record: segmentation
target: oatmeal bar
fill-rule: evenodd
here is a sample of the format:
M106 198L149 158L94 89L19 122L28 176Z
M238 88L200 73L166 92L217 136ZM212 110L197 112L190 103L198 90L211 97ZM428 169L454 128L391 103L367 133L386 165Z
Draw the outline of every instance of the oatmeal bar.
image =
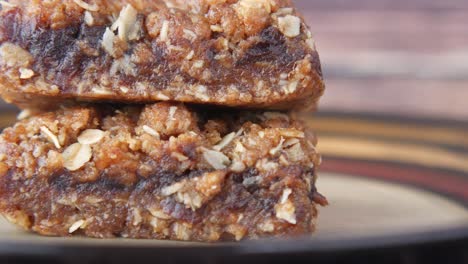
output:
M23 119L11 128L5 129L0 138L0 212L10 221L26 229L45 235L81 235L104 238L113 237L148 238L199 241L237 240L270 236L291 236L311 233L314 229L314 221L317 215L316 205L327 202L315 189L316 169L320 162L320 157L315 150L316 139L313 133L290 115L276 112L217 112L195 109L179 104L162 102L152 105L137 107L87 106L68 106L56 111L35 114L29 117L27 112L19 116Z
M131 103L147 103L159 101L173 101L250 108L289 109L314 108L324 89L319 57L310 31L289 0L193 0L189 1L109 0L11 0L1 1L0 22L0 93L4 99L24 107L42 107L65 100L126 102Z

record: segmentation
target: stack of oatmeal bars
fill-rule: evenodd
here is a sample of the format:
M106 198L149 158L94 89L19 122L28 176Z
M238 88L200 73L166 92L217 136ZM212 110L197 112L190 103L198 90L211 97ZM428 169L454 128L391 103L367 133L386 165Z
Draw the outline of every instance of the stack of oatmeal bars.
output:
M296 110L314 110L324 88L319 57L308 28L289 0L10 0L0 2L0 96L23 109L16 124L4 130L0 137L0 211L10 222L43 235L58 236L78 235L101 238L117 237L204 241L239 240L266 237L288 237L308 234L314 231L318 205L326 205L328 201L316 190L315 183L321 159L315 148L317 140L313 132L294 116Z

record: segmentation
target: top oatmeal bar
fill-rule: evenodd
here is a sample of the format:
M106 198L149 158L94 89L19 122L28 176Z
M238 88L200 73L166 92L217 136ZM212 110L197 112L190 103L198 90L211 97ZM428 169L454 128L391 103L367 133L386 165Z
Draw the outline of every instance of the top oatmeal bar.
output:
M247 108L294 109L314 108L324 89L319 58L309 29L288 0L168 0L164 1L136 0L10 0L0 2L2 6L0 13L0 93L5 100L24 107L38 107L50 105L51 101L78 100L83 101L110 101L132 103L144 103L164 100Z

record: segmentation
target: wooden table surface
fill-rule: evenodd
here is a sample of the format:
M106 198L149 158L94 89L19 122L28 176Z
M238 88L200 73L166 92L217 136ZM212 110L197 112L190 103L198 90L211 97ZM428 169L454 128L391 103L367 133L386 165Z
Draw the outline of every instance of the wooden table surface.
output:
M334 111L384 113L407 116L420 116L455 119L468 121L468 1L463 0L317 0L294 0L304 15L314 34L321 57L327 85L327 90L321 102L321 111ZM5 104L0 104L0 111L5 108Z
M402 115L411 115L468 120L468 0L450 0L446 1L432 0L296 0L296 4L300 7L315 37L323 65L327 86L326 93L321 102L321 111L348 111L381 112Z

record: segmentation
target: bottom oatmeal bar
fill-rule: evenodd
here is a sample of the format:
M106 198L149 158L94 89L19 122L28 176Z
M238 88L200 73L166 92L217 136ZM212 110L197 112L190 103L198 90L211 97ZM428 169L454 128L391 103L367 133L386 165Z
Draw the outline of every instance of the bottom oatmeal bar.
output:
M314 230L318 204L327 204L325 199L315 189L316 171L320 157L315 150L316 138L303 124L287 114L268 112L203 111L180 104L159 103L152 105L136 107L96 106L89 105L64 107L54 112L38 113L29 117L23 113L19 122L12 127L5 129L0 137L0 212L10 221L26 229L45 235L61 236L78 235L103 238L114 237L147 238L199 241L236 240L269 236L291 236L310 233Z

